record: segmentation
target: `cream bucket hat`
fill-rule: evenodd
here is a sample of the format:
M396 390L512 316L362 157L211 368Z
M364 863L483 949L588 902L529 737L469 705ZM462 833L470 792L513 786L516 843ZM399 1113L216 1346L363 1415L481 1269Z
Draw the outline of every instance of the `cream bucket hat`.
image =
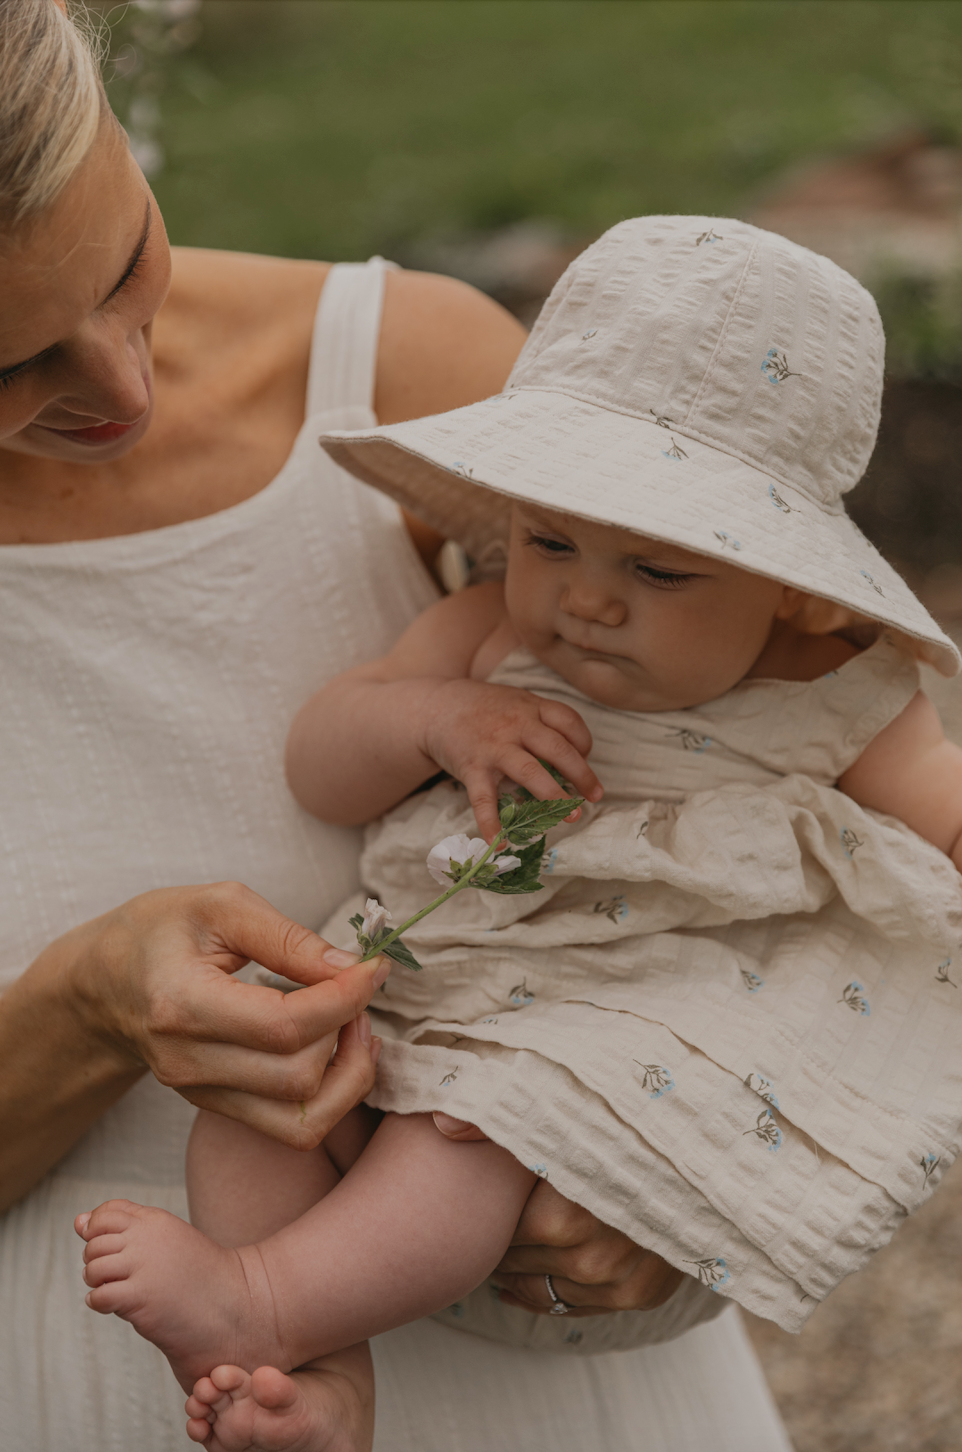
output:
M868 292L829 259L744 222L685 216L653 216L625 221L611 229L572 263L553 290L502 394L449 413L361 431L326 433L320 442L338 464L391 496L484 563L504 548L512 499L524 500L657 538L788 583L905 633L917 654L949 676L962 664L958 650L843 510L842 495L856 484L868 464L878 430L885 342L877 309Z

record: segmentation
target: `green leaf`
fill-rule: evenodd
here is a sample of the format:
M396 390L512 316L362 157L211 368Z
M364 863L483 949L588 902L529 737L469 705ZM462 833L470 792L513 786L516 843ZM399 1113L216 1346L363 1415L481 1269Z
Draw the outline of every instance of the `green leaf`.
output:
M509 872L495 878L490 882L478 884L482 889L505 895L514 895L539 891L543 885L540 880L540 874L543 857L543 846L540 838L535 842L520 848L513 854L521 857L521 865Z
M349 919L349 925L359 932L363 925L364 919L361 913L357 913Z
M523 845L543 836L550 829L558 825L577 808L584 804L584 799L579 797L566 797L547 801L532 799L515 804L515 813L509 825L505 829L511 843L516 846Z
M380 949L389 958L403 966L418 972L422 971L422 966L400 937L392 943Z

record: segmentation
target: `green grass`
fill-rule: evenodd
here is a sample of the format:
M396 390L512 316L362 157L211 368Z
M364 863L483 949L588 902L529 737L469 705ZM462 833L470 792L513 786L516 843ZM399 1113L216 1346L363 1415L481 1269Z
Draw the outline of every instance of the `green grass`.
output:
M172 64L163 106L167 166L155 185L174 241L299 256L353 258L400 249L422 234L494 227L526 217L550 218L575 235L593 235L622 217L654 210L742 214L769 180L797 161L866 143L910 122L922 122L957 137L962 129L962 5L953 0L550 0L205 0L201 40Z

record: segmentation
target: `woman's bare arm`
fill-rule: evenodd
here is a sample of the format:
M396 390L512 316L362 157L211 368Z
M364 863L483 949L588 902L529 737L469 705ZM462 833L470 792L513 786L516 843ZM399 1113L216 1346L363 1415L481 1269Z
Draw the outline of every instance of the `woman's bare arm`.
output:
M962 750L946 739L937 711L925 695L919 691L902 713L876 736L852 767L839 779L839 788L861 805L899 818L916 832L948 855L962 872Z
M148 1069L194 1104L236 1118L295 1147L310 1148L371 1088L378 1051L360 1014L386 973L386 959L360 964L277 912L259 896L235 883L150 892L72 931L50 945L0 999L0 1211L23 1196L106 1109ZM241 982L229 976L251 958L307 986L291 995Z

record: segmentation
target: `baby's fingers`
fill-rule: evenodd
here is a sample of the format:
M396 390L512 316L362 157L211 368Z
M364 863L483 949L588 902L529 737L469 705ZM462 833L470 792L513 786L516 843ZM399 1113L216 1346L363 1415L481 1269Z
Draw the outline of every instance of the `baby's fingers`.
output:
M498 809L498 796L497 787L501 777L501 773L488 770L465 772L463 783L474 811L480 834L489 845L501 831L500 819Z
M526 743L527 749L520 747L505 752L500 763L506 776L525 788L537 800L553 800L570 794L560 785L541 762L548 761L553 765L569 780L569 773L555 760L561 753L549 750L544 741L536 744Z
M525 730L522 745L533 757L550 763L573 789L570 793L541 768L542 773L550 782L550 788L544 781L537 790L527 779L515 776L532 794L542 799L550 799L569 794L579 795L590 801L599 801L604 791L597 777L581 753L574 747L566 736L540 722Z

